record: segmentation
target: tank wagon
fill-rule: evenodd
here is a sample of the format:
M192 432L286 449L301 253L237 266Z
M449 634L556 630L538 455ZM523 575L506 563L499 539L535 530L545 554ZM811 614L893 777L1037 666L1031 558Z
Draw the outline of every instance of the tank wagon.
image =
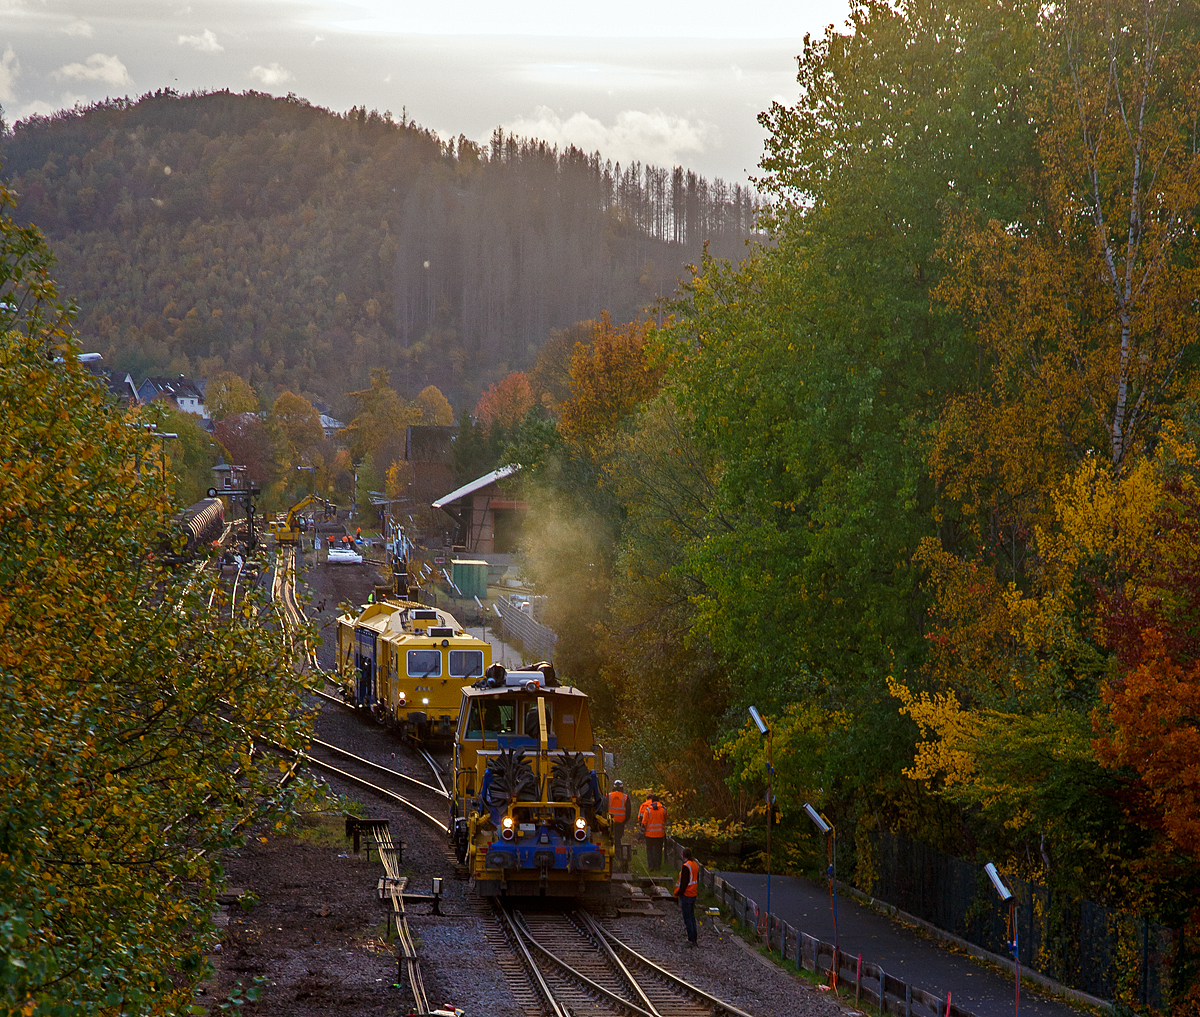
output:
M220 498L205 498L186 509L174 517L173 522L178 532L181 532L186 542L181 553L176 542L166 553L169 560L178 561L186 561L193 557L200 549L221 537L224 530L225 516L224 504Z
M483 681L463 689L454 746L454 794L451 806L451 835L459 861L467 864L474 889L484 896L565 896L583 898L607 898L611 881L614 847L606 806L603 746L594 744L587 696L577 689L560 686L548 664L540 670L508 671L494 664Z
M396 727L401 734L422 742L450 742L454 735L464 684L479 680L491 663L491 645L467 633L450 613L407 600L387 599L366 606L359 615L343 614L337 624L338 668L357 707L370 709L384 721Z

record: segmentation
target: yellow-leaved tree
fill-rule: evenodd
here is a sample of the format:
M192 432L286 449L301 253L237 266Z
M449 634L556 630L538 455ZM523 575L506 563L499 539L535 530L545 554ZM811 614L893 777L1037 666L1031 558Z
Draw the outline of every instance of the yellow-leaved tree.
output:
M278 758L255 750L263 739L297 750L306 740L301 684L281 652L267 599L251 588L231 612L215 574L171 569L161 553L175 508L167 500L157 445L108 399L106 388L78 363L76 343L50 277L52 258L39 232L11 221L11 195L0 189L0 508L0 683L4 691L4 721L0 729L0 1012L28 1014L162 1014L187 1012L215 936L211 918L222 879L220 854L260 823L283 821L291 805Z
M1200 338L1193 297L1200 283L1194 218L1200 203L1200 82L1195 73L1194 5L1145 0L1074 0L1045 10L1046 35L1031 114L1038 127L1040 163L1035 180L1036 202L1026 223L955 221L946 248L953 269L936 294L974 323L979 341L980 384L945 407L931 463L951 502L959 504L979 534L991 527L1020 529L1049 519L1047 492L1089 452L1103 453L1115 467L1152 444L1163 417L1191 382L1182 359Z

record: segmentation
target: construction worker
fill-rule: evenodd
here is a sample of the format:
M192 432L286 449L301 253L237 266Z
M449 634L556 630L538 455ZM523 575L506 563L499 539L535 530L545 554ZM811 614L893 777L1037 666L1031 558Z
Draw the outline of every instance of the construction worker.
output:
M640 816L640 820L646 840L647 868L656 871L661 871L663 848L666 833L667 815L665 807L655 794L651 793L647 802L643 804Z
M613 782L613 787L608 796L608 804L609 812L613 825L613 833L614 845L619 847L622 842L625 824L630 815L632 802L628 794L624 790L623 782L618 779Z
M697 945L698 932L695 914L695 901L699 884L699 864L693 860L691 848L684 847L682 851L683 863L675 885L674 895L679 899L685 928L690 948Z

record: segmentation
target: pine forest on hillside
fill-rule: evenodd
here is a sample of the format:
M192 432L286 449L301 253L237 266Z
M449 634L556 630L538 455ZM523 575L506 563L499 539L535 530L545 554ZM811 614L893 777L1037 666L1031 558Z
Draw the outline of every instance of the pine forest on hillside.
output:
M562 151L497 131L488 147L460 138L445 143L415 124L359 109L340 116L297 99L222 92L183 96L165 92L22 121L0 144L0 172L20 198L17 218L41 227L54 246L64 287L81 306L77 327L87 345L104 354L108 365L142 377L151 374L209 376L230 370L252 383L266 404L286 388L348 413L342 394L366 387L371 367L391 368L394 382L409 399L431 383L468 410L486 384L532 364L550 331L605 312L627 321L670 294L708 241L713 254L740 256L753 227L758 202L745 187L635 163L624 168L572 148Z

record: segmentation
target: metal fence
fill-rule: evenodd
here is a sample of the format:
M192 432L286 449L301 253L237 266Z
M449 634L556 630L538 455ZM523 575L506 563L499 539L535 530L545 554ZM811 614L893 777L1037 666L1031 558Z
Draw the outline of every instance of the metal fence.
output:
M844 989L853 987L857 1002L864 1002L879 1008L881 1012L910 1017L975 1017L972 1013L956 1005L953 1001L911 985L887 973L877 964L835 949L833 945L806 934L775 916L760 911L758 904L721 878L716 872L700 865L700 884L708 888L739 923L756 934L769 949L778 950L785 960L794 962L799 968L830 977L835 969L838 984ZM677 863L681 857L681 845L669 837Z
M1072 899L1019 879L1007 879L1016 901L1020 963L1062 984L1112 1002L1123 989L1125 997L1155 1008L1166 1007L1177 934L1145 919L1083 900ZM982 948L1007 957L1007 907L1000 904L980 864L953 857L898 834L884 832L875 838L878 876L873 896Z
M515 637L535 659L552 660L554 649L559 637L551 629L539 623L513 605L497 600L496 605L502 621L504 638Z

